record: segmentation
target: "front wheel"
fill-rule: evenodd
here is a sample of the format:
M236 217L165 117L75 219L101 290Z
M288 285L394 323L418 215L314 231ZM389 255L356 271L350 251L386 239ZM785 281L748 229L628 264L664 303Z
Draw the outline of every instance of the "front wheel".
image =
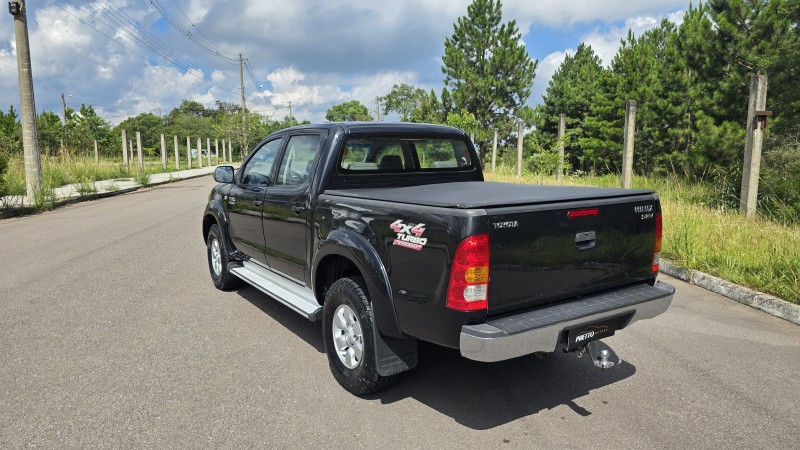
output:
M238 288L242 283L241 279L232 274L228 269L229 263L229 257L222 241L222 234L218 224L213 224L209 232L207 238L207 249L208 263L211 277L214 284L218 289L226 291Z
M363 280L359 277L340 279L333 283L326 294L323 312L323 323L324 341L330 368L337 382L348 391L356 395L363 395L373 393L389 387L396 379L398 375L384 376L378 375L375 357L375 347L371 306Z

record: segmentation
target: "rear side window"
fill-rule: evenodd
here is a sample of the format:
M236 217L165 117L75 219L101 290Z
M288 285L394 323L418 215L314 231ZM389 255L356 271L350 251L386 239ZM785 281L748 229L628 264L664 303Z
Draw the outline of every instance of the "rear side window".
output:
M474 167L464 141L455 139L428 137L368 137L353 137L346 140L340 152L339 163L339 173L408 172L451 170L460 170Z

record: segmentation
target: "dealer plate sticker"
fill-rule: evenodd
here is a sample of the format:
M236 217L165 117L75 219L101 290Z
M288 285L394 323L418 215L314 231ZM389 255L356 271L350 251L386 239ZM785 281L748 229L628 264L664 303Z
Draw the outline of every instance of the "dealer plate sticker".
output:
M568 335L568 350L577 348L586 344L586 343L614 335L619 321L619 317L615 317L577 326L569 330Z

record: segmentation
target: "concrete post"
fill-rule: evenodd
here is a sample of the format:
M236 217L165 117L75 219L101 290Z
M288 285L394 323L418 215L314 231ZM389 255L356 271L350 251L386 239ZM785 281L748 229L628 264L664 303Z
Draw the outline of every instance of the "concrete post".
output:
M179 148L178 139L177 135L174 135L174 146L175 166L176 170L180 170L180 161Z
M622 174L622 188L630 189L632 185L632 172L634 152L635 124L635 120L637 103L635 100L629 100L626 104L626 113L624 123L623 161Z
M228 143L228 154L229 158L228 163L233 163L232 143L232 142L229 138Z
M14 27L16 47L20 102L23 147L27 200L33 204L36 190L41 186L41 165L36 116L35 102L30 53L27 19L27 9L25 0L19 0L19 11L14 17Z
M518 178L521 177L522 171L522 162L523 146L523 142L524 124L520 119L518 122L518 131L517 154L517 166L516 175Z
M191 141L190 137L187 136L186 140L187 152L187 159L188 161L187 168L190 169L192 168L192 164L191 145Z
M167 163L166 146L165 135L161 134L160 136L161 150L162 167L165 171L167 167Z
M559 183L562 179L564 167L565 143L564 141L565 137L565 114L559 114L558 131L558 150L559 158L558 162L556 178Z
M121 132L123 158L123 161L127 171L128 170L129 170L128 147L128 143L127 134L126 130L123 129Z
M196 143L197 141L197 158L198 168L202 168L203 167L202 158L202 141L200 137L198 137Z
M95 163L99 165L99 154L97 142L98 141L94 140L94 149Z
M211 166L212 164L212 158L210 142L210 138L207 138L207 143L206 141L207 147L206 145L207 153L207 158L208 166Z
M133 159L133 154L134 148L132 140L129 140L128 144L129 152L129 161L132 161Z
M136 132L137 149L137 153L139 166L139 170L143 172L144 171L144 167L143 154L141 142L141 136L139 131Z
M747 122L746 137L740 203L740 212L744 213L748 218L752 218L756 215L760 169L764 123L757 116L757 112L765 111L768 80L767 75L759 75L751 77Z
M494 127L493 148L492 146L491 168L491 172L495 173L496 164L496 160L498 141L498 129Z
M220 164L219 157L219 139L217 138L215 138L215 151L216 165L218 165Z

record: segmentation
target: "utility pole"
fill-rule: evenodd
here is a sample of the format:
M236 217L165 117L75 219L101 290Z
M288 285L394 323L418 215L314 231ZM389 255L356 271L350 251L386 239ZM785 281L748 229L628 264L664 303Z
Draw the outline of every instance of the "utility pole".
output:
M67 121L66 111L66 107L65 94L61 92L62 107L64 122L65 126Z
M292 104L290 100L288 103L289 115L289 117L293 117L292 110Z
M773 114L769 111L765 111L768 80L767 75L759 75L751 77L749 104L748 109L744 162L741 187L740 212L745 214L749 218L754 218L757 208L757 199L760 171L763 131L766 125L766 118Z
M380 111L379 96L376 96L376 100L375 98L376 104L376 122L379 122L380 120Z
M240 64L240 78L241 100L242 117L243 139L243 149L247 148L247 141L246 118L245 90L243 79L243 58L241 53L239 54Z
M9 11L14 17L14 23L17 57L22 131L26 180L26 194L29 201L33 201L35 192L41 185L41 167L36 120L36 113L30 53L25 0L9 2Z

